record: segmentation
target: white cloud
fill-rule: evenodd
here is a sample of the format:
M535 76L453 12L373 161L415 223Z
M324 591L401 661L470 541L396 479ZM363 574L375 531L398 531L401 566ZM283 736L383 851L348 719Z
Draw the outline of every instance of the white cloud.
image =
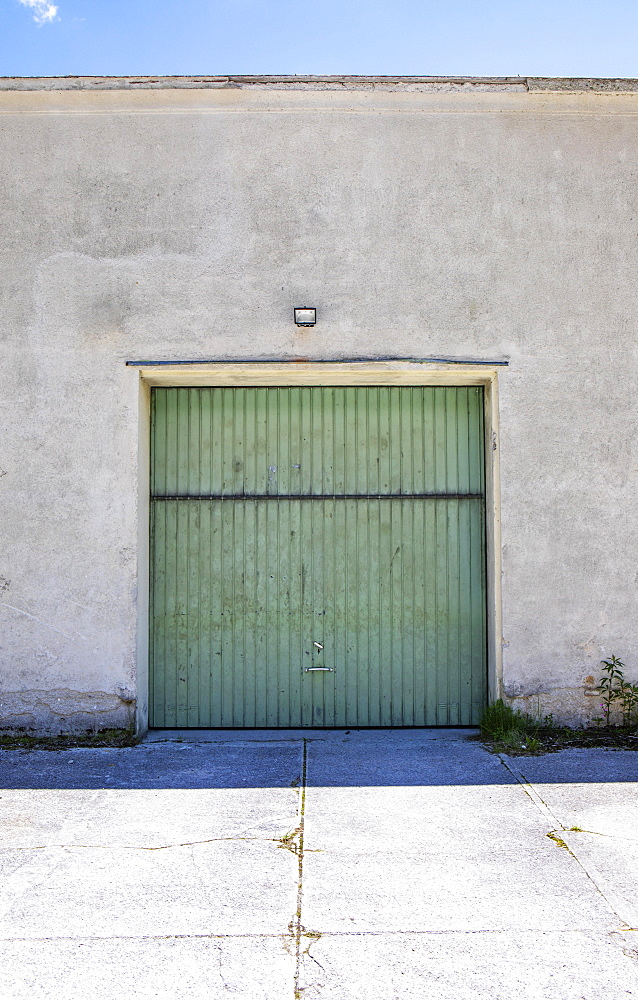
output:
M56 5L48 3L47 0L18 0L22 5L29 8L33 11L33 17L37 24L42 24L53 21L57 17L58 8Z

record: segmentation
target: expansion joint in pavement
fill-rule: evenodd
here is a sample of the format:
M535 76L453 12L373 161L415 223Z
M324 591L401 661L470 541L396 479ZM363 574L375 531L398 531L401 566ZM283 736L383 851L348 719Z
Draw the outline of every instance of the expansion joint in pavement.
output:
M303 880L304 846L304 834L306 799L308 758L308 742L304 737L302 756L302 770L299 794L299 805L297 835L297 859L298 863L297 878L297 902L295 915L291 924L291 929L294 929L295 945L294 995L295 1000L299 1000L302 995L300 987L301 960L302 950L302 935L306 934L302 922Z
M638 908L628 906L627 902L614 890L607 879L588 861L582 860L573 844L568 844L561 834L567 834L571 832L554 813L528 779L518 770L507 756L499 753L498 757L505 768L522 787L537 808L552 827L547 835L556 845L566 850L573 859L620 922L619 932L638 930Z

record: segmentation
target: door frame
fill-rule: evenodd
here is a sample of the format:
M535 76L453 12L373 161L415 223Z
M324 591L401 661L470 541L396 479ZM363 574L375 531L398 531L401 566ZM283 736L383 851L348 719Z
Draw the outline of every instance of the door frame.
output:
M342 362L287 361L283 362L216 362L129 363L130 367L137 370L139 379L138 482L137 634L136 639L137 681L136 730L140 735L148 730L150 553L149 538L150 512L150 413L151 387L242 386L332 386L336 385L447 386L482 386L484 390L486 568L488 696L489 701L502 696L502 606L501 573L500 464L498 385L499 368L488 364L396 361Z

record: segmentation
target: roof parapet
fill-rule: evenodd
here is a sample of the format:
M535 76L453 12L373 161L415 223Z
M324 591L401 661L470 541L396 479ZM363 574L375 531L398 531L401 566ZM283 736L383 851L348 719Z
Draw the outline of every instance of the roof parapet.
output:
M504 92L555 93L559 92L622 93L638 91L638 79L608 78L473 77L383 76L305 76L279 75L247 76L213 75L209 76L141 76L95 77L70 76L62 77L0 77L0 91L88 91L190 89L307 90L414 92Z

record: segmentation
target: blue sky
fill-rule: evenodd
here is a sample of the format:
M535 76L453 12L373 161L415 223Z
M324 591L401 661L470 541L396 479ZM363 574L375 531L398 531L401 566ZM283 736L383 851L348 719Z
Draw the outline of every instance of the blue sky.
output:
M80 75L303 74L610 76L638 77L638 0L457 0L453 3L429 0L55 0L0 0L0 76Z

